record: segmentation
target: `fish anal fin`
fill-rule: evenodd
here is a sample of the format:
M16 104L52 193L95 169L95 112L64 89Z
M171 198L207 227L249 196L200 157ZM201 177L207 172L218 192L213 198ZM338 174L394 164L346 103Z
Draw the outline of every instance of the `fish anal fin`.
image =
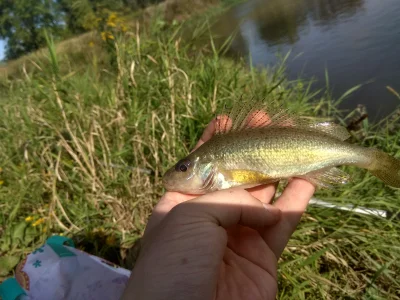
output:
M301 177L305 179L316 185L316 186L330 189L337 185L341 184L345 184L351 181L349 174L335 167L334 167L327 170L312 172Z
M331 122L322 122L324 123L319 123L310 125L311 128L317 131L319 131L343 141L347 139L351 136L347 129L344 127L335 123Z

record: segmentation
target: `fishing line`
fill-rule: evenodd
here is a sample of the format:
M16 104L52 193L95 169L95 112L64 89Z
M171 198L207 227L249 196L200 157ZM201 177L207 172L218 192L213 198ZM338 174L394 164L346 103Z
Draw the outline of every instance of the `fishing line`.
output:
M396 219L400 220L400 213L393 212L389 211L363 207L349 204L345 205L340 205L312 197L309 203L309 205L327 208L331 208L343 211L347 211L360 214L373 216L386 219L390 219L391 218L395 215ZM278 197L282 194L277 192L276 197Z
M361 214L374 216L389 219L393 216L393 213L391 213L385 210L374 209L372 208L361 207L353 205L338 205L322 200L312 197L309 203L311 205L328 208L339 209L337 210L348 211L353 212Z

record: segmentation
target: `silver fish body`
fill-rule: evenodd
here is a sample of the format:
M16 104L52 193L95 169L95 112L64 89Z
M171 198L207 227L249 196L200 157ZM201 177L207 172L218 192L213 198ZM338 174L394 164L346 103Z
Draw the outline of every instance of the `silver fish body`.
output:
M345 183L349 180L349 175L335 167L345 165L351 165L366 169L389 185L400 188L400 160L393 157L377 149L363 147L349 143L345 141L350 135L344 127L328 122L314 124L295 121L278 114L273 117L259 117L262 121L250 122L259 115L260 110L248 109L237 109L229 116L233 121L230 126L218 126L217 134L166 172L163 178L164 185L167 190L195 194L203 194L208 192L240 186L246 188L296 177L304 178L321 187L329 187L334 184Z
M269 127L250 130L238 133L230 133L220 136L214 140L212 139L197 150L193 155L199 157L201 162L215 164L225 170L251 170L263 173L275 179L304 175L311 172L340 165L356 165L365 167L370 164L369 149L347 143L334 138L323 133L301 129L285 127L280 128Z

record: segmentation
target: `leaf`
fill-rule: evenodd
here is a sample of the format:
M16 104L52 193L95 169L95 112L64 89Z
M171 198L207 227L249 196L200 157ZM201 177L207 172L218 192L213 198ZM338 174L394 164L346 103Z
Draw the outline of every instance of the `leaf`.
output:
M14 226L12 233L12 243L15 244L22 243L24 240L25 234L25 230L27 226L27 223L24 221Z
M18 256L3 256L5 257L0 257L0 276L5 276L11 271L12 271L15 266L19 263L20 259Z
M328 248L324 248L316 252L312 255L306 259L301 263L300 262L299 268L301 268L307 265L309 265L315 262L316 261L330 249Z
M4 234L0 240L1 244L0 248L1 252L5 252L10 250L11 244L11 239L9 235L10 234Z
M24 241L24 245L27 246L32 242L33 242L35 238L37 235L37 230L33 227L28 227L25 232Z
M364 85L361 84L357 85L353 87L348 90L343 94L342 95L336 102L337 106L339 104L346 98L353 93L360 89L360 88Z
M17 202L14 207L9 216L9 222L12 222L15 218L19 211L21 205L22 197L17 201Z

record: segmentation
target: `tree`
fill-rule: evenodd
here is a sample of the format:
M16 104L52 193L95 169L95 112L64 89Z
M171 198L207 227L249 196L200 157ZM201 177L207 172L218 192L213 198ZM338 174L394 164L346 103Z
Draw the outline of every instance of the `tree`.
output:
M37 0L33 1L19 0L0 0L0 37L6 40L7 44L5 53L7 59L13 59L29 52L35 51L45 44L44 29L56 37L61 36L64 32L63 28L62 15L58 14L57 4L51 0Z
M70 33L74 34L78 34L94 28L96 24L96 16L93 5L91 4L89 0L57 0L61 10L64 15L64 20L67 28Z
M104 11L119 11L126 10L124 6L124 0L57 0L61 10L64 14L64 18L68 31L73 34L81 33L90 30L97 28L98 17L102 15Z
M99 17L106 15L111 11L125 13L137 7L133 4L142 5L147 1L151 2L159 0L0 0L0 38L5 39L7 44L5 54L7 59L14 59L28 53L39 49L45 45L44 29L53 36L55 40L59 40L73 34L79 34L97 28Z

